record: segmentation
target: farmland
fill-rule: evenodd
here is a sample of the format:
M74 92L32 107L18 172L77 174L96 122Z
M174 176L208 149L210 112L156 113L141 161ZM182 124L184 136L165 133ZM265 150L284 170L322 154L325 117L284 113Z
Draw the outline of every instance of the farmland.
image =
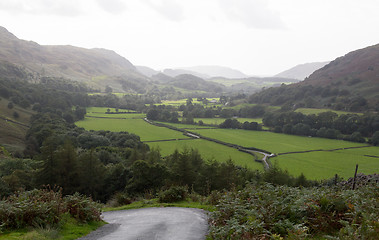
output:
M246 147L253 147L274 153L280 156L271 158L271 162L295 176L303 173L309 179L322 179L331 178L336 174L345 178L351 177L355 168L355 164L359 164L359 171L367 174L374 173L379 167L379 147L367 147L367 144L313 137L306 137L282 134L264 131L252 131L233 129L221 129L195 125L184 124L164 123L182 129L186 129L203 136ZM159 148L163 156L169 155L176 149L180 150L193 148L198 150L206 159L214 159L222 162L231 158L236 164L254 169L263 169L262 165L254 161L253 156L229 147L201 139L195 139L187 137L180 132L163 127L154 126L141 119L146 115L137 113L117 114L106 114L107 108L92 108L87 110L88 114L85 120L77 122L78 126L91 130L126 131L140 136L142 141L155 148ZM219 124L225 119L217 118L210 119L200 118L196 121L202 120L206 124ZM260 119L238 119L242 121L257 121ZM115 108L109 111L114 112Z
M335 140L320 138L303 137L299 136L280 134L264 131L252 131L233 129L197 129L195 132L207 137L208 137L231 143L237 144L246 147L254 147L266 150L276 154L281 153L298 151L302 151L323 149L327 150L339 148L366 146L366 144L355 143L339 140Z
M91 108L87 110L88 114L84 120L76 122L77 126L82 127L88 130L106 130L118 132L119 131L126 131L140 136L141 140L146 143L151 147L159 148L163 157L173 153L176 149L180 150L193 148L198 150L205 159L213 159L222 162L232 159L237 164L241 166L246 166L252 169L263 169L262 164L255 162L253 156L249 154L241 152L235 149L200 139L193 139L186 136L180 132L165 128L152 125L143 120L144 114L105 114L106 108ZM182 128L186 127L191 128L200 126L177 124L171 124Z
M85 120L80 121L76 123L77 126L82 127L88 130L106 130L113 131L117 132L124 131L138 135L141 139L141 141L152 141L174 139L184 139L188 138L179 132L162 127L153 126L146 122L142 119L124 119L102 118L85 118Z
M263 166L261 163L255 162L253 156L239 151L233 148L228 147L215 143L200 139L191 139L191 140L156 142L147 143L149 146L159 148L162 156L166 156L173 153L176 149L180 150L193 148L198 150L204 158L210 160L212 159L220 162L224 162L229 159L233 159L234 163L240 166L245 166L251 169L256 169L263 170Z
M335 173L346 179L353 176L354 174L356 164L359 164L359 172L362 172L366 174L371 174L376 173L379 166L378 158L364 156L366 151L374 153L379 157L379 147L371 147L367 148L342 150L329 152L314 152L291 154L278 156L272 159L271 161L283 169L287 169L293 176L298 176L302 173L306 176L319 180L333 177Z

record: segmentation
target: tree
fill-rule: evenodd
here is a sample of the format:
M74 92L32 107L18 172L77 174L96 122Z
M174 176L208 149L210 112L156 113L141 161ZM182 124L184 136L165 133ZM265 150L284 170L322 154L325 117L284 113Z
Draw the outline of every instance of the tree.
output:
M105 89L106 94L107 93L109 93L113 92L113 90L108 84Z
M379 144L379 131L376 131L373 135L371 139L372 144L376 146L378 146Z
M99 194L102 190L104 181L105 173L105 168L96 155L93 149L92 149L81 154L79 158L79 164L80 186L80 191L85 194L89 195L96 199L99 199Z
M19 113L15 111L13 113L13 117L16 119L20 118L19 117Z
M157 109L150 109L147 113L147 115L146 115L149 120L158 120L159 114L159 113Z
M7 106L8 108L9 109L13 109L14 105L13 102L9 102Z

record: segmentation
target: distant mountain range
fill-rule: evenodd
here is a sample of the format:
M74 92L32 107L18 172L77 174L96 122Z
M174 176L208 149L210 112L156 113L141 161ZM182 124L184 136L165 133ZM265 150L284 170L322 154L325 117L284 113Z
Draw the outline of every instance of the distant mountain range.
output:
M274 77L289 78L301 80L303 80L307 77L309 76L315 71L321 68L330 62L312 62L314 63L310 63L300 64L292 68L275 75Z
M190 74L198 77L203 79L207 79L217 77L228 78L232 79L245 78L250 77L242 72L241 71L226 67L218 66L193 66L195 67L172 68L168 68L161 71L161 73L171 77L175 77L184 74ZM137 70L141 73L148 77L151 77L156 74L160 72L148 67L144 66L136 66Z

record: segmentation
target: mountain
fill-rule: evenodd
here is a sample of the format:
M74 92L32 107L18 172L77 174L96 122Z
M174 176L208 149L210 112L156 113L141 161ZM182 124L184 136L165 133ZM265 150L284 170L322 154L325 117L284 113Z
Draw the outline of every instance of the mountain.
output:
M237 70L231 68L219 66L196 66L192 67L186 67L170 69L164 69L163 73L172 77L174 77L183 74L189 74L200 77L201 78L206 79L214 77L233 78L245 78L249 77L249 76Z
M117 88L120 88L120 84L117 81L113 81L110 77L117 76L123 76L129 79L146 79L146 77L139 73L134 65L129 61L115 52L110 50L102 49L89 49L71 46L44 46L34 42L19 39L5 28L0 27L0 60L4 60L23 67L37 78L45 76L50 77L61 77L84 82L96 87L103 87L106 85L112 85Z
M287 85L283 85L278 88L270 88L253 95L248 99L253 103L267 103L275 105L283 105L301 107L322 107L331 108L336 110L355 111L379 111L379 44L371 46L348 53L344 56L338 58L313 73L303 81L293 84Z
M376 45L357 50L349 53L344 56L338 58L311 74L302 84L307 85L319 86L322 85L339 85L339 87L350 87L355 85L355 89L361 92L363 86L376 89L376 93L379 93L379 44Z
M163 71L163 75L164 74L171 77L175 77L180 75L187 74L199 77L199 78L206 79L210 77L209 75L202 74L194 71L181 69L164 69Z
M215 66L209 65L207 66L198 66L182 68L182 69L200 73L201 74L207 75L211 77L216 77L235 78L245 78L250 77L238 70L226 67L220 66Z
M193 75L187 74L182 74L177 76L167 84L171 85L169 86L173 86L189 90L195 90L211 92L218 93L223 91L225 87L224 85L218 83L207 81L203 79Z
M314 63L310 63L300 64L292 68L275 75L274 77L290 78L294 79L303 80L310 75L315 71L321 68L329 63L330 62L312 62Z
M137 70L137 71L146 76L150 78L151 77L154 75L158 74L159 72L151 68L144 66L135 66Z

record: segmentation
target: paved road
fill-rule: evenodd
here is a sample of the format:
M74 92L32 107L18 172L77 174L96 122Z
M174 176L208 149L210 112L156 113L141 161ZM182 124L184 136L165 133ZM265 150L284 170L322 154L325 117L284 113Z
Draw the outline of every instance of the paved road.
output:
M207 232L207 216L205 211L199 209L183 208L170 207L168 208L149 208L129 210L105 212L103 215L104 220L109 223L95 231L85 237L81 238L81 240L90 240L94 239L101 240L119 240L123 239L128 240L175 240L197 240L204 239Z

